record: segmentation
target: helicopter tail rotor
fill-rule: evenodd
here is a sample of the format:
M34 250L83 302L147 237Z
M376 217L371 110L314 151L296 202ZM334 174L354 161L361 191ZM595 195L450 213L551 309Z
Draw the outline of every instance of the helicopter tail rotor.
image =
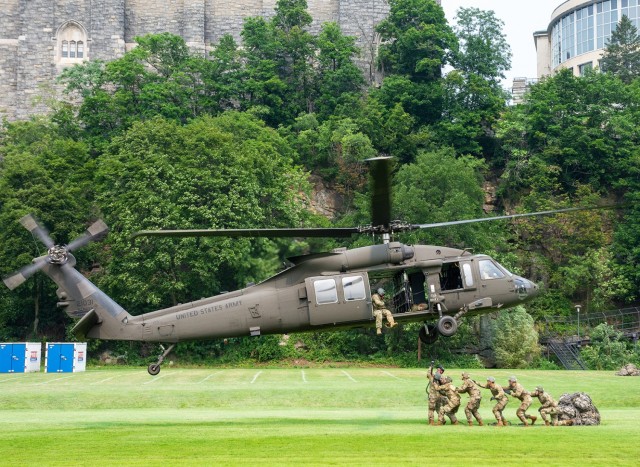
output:
M29 214L20 219L20 223L45 245L48 249L47 254L34 259L31 264L25 266L3 279L4 284L11 290L15 289L37 272L41 270L48 264L55 265L63 265L67 263L70 257L69 253L82 247L89 243L102 237L109 229L102 220L98 220L87 229L84 234L74 240L67 245L56 245L50 236L48 231L37 221L33 215Z

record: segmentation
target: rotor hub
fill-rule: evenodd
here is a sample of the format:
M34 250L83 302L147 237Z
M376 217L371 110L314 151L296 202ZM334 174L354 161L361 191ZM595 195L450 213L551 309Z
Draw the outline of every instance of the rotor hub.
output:
M50 264L60 264L58 265L65 264L68 260L68 254L66 246L59 245L55 245L50 247L48 251L48 256Z

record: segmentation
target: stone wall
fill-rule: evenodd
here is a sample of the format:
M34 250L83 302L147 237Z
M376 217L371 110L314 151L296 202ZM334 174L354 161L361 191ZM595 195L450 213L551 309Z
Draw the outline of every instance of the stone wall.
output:
M252 16L272 17L277 0L3 0L0 12L0 117L4 115L11 120L27 118L31 115L45 112L47 108L42 99L60 91L55 84L55 78L64 68L88 59L112 60L120 57L135 44L135 37L151 33L169 32L182 36L191 48L201 50L218 42L222 35L230 33L239 41L244 18ZM308 11L314 19L311 29L316 34L323 22L336 21L345 34L356 36L363 52L357 61L370 79L374 79L373 64L379 41L374 31L375 26L387 15L389 8L386 0L308 0ZM63 56L65 48L72 40L78 56Z

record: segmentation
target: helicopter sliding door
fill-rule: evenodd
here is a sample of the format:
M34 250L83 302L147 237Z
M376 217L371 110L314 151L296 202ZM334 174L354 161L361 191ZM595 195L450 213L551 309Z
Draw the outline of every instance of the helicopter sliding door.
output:
M328 276L311 277L305 280L309 304L310 325L321 325L351 322L371 319L372 315L369 303L370 291L367 273L359 273Z

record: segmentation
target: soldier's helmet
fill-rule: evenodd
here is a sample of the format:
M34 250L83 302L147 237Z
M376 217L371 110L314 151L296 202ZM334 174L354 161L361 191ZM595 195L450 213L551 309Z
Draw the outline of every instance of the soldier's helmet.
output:
M444 372L445 370L445 369L442 365L438 365L437 369L440 370L442 371L440 372Z
M544 390L542 386L537 386L536 389L537 392L542 393L544 392Z
M434 375L434 379L438 381L440 381L441 377L441 374L439 373L435 373Z
M469 373L465 372L462 373L462 378L464 379L468 379L469 377Z
M515 382L513 383L517 382L517 378L515 376L511 376L509 379L510 384L511 382Z
M386 292L385 291L383 288L378 288L377 293L382 296L384 296Z
M487 380L488 382L495 383L495 378L493 377L488 377Z

